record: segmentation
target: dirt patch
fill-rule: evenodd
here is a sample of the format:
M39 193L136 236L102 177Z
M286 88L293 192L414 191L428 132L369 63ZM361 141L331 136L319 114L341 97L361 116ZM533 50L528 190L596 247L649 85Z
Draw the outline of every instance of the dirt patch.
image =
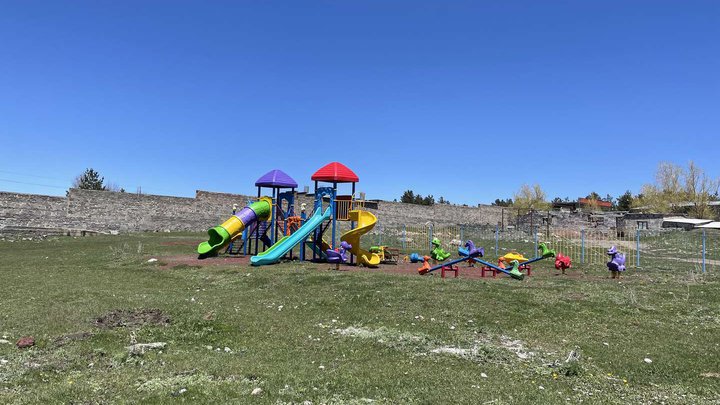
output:
M202 242L204 240L185 240L181 241L169 241L163 242L159 245L164 246L196 246Z
M157 309L140 309L136 310L114 310L102 316L95 319L94 323L97 327L109 329L121 327L154 326L166 326L170 324L171 320L170 316L166 315L161 311Z
M363 267L341 266L341 270L357 271L380 272L392 274L400 274L417 277L420 277L417 269L422 267L422 263L401 262L396 265L381 265L381 267L374 269L370 269ZM480 279L493 280L493 277L487 272L485 278L482 277L481 266L470 267L464 262L458 264L459 267L458 278L473 279ZM441 270L437 270L421 277L441 277ZM446 278L454 278L454 272L446 273ZM509 277L504 275L497 275L496 280Z
M200 260L196 254L185 254L181 255L167 256L158 257L158 262L161 263L160 268L165 269L176 268L194 268L220 266L248 266L250 263L250 256L223 256L213 257L202 260Z
M56 347L60 347L72 342L86 340L93 336L94 334L90 332L78 332L80 333L75 333L61 336L55 339L53 342Z

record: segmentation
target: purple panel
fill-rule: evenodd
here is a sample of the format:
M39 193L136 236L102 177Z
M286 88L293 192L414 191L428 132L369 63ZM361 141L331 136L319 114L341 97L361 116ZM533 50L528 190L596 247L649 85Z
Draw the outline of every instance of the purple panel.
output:
M262 187L270 187L293 188L297 188L298 185L297 182L288 175L280 170L276 169L269 172L262 176L255 182L255 186Z
M257 216L253 210L247 207L246 207L236 214L236 217L242 221L242 223L246 226L256 220Z

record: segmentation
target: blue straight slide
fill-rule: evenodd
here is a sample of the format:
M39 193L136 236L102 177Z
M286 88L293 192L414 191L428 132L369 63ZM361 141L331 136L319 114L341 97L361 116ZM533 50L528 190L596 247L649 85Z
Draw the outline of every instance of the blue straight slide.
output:
M288 252L305 239L319 226L326 220L332 216L331 207L328 207L323 214L319 207L312 216L299 229L289 236L285 236L267 250L255 256L251 257L251 264L255 266L261 266L276 263Z

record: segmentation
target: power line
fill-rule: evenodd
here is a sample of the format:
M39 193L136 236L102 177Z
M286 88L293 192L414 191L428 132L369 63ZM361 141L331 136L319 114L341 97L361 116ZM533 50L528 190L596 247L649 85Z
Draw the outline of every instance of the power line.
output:
M0 178L0 181L13 183L27 185L32 185L37 186L54 188L63 189L67 189L67 187L64 187L52 185L43 184L27 182L17 181L8 179L4 179Z
M31 174L21 173L3 170L0 170L0 173L10 174L20 176L37 178L50 180L65 181L63 178L63 180L56 178L50 177Z

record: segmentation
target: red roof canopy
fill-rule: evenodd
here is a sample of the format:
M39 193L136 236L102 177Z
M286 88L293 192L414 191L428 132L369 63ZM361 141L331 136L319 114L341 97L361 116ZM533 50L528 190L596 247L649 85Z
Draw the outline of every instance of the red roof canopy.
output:
M338 162L333 162L324 166L318 170L312 175L311 179L315 181L336 182L340 183L347 182L359 182L359 177L354 172L344 165Z

